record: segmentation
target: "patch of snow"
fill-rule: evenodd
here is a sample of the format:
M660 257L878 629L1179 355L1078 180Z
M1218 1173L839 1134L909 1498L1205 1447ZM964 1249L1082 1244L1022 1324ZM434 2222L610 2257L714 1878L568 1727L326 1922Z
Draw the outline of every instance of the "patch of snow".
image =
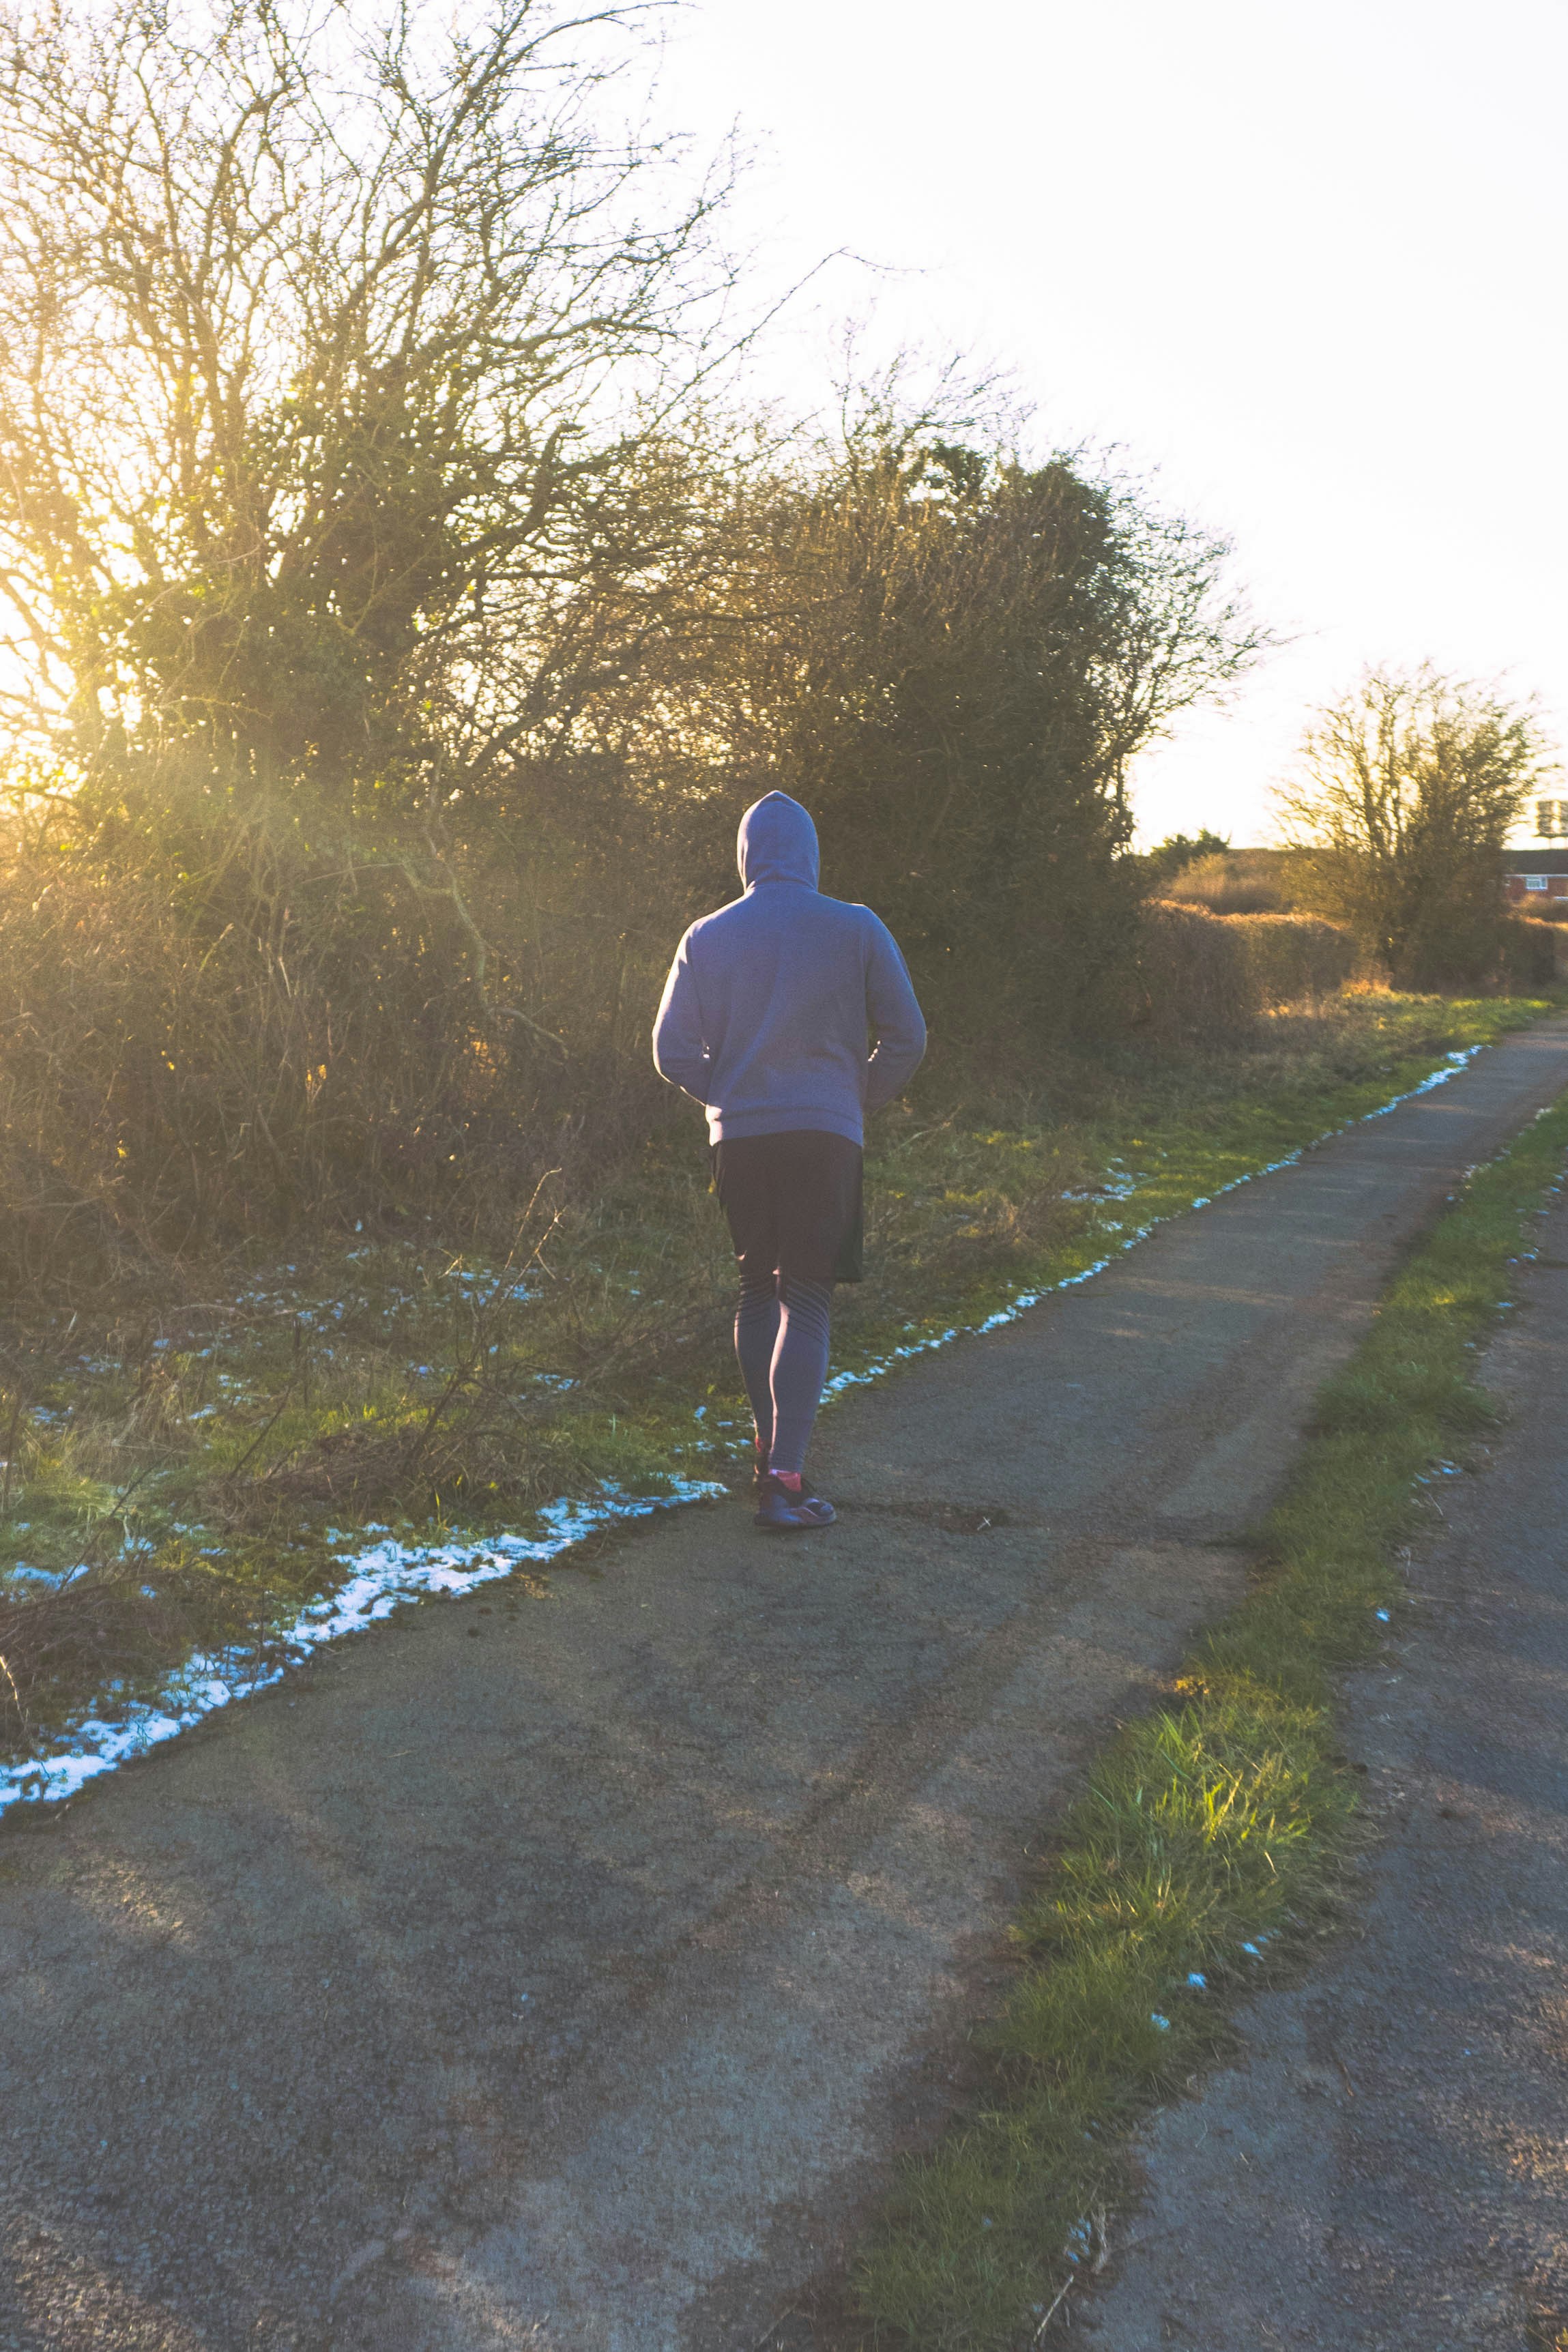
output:
M97 1713L77 1719L52 1755L0 1768L0 1813L16 1802L55 1802L73 1797L88 1781L166 1741L226 1705L270 1686L320 1647L383 1620L403 1602L436 1595L460 1596L512 1573L521 1564L546 1562L601 1527L726 1491L713 1482L677 1478L666 1496L629 1496L611 1486L589 1501L557 1501L537 1514L546 1531L534 1538L511 1534L430 1544L405 1544L388 1538L342 1558L348 1575L337 1591L309 1604L281 1637L282 1657L256 1669L252 1654L197 1654L165 1683L156 1700L132 1707L110 1719Z
M1081 1190L1066 1192L1062 1196L1066 1201L1077 1203L1127 1199L1146 1179L1145 1171L1129 1170L1119 1158L1107 1162L1106 1173L1100 1183Z

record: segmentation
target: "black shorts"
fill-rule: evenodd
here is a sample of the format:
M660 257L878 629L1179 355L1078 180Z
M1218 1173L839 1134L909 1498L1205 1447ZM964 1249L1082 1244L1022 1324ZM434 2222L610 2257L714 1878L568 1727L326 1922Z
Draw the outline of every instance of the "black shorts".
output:
M742 1280L776 1273L818 1282L858 1282L863 1276L863 1155L861 1147L835 1133L803 1129L722 1140L710 1147L714 1186L727 1217Z

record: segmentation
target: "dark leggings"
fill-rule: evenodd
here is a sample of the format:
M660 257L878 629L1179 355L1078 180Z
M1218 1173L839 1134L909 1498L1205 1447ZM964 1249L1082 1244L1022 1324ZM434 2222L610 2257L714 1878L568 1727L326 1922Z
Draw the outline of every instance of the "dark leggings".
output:
M736 1353L754 1417L758 1445L773 1470L800 1475L828 1367L831 1284L771 1275L742 1278L734 1329Z

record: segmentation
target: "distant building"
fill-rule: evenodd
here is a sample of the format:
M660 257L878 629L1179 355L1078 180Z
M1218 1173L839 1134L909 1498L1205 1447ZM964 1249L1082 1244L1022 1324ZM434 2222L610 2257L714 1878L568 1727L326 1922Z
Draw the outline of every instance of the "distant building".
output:
M1511 908L1525 913L1545 911L1554 901L1568 900L1568 847L1529 846L1506 850L1502 857L1507 898Z

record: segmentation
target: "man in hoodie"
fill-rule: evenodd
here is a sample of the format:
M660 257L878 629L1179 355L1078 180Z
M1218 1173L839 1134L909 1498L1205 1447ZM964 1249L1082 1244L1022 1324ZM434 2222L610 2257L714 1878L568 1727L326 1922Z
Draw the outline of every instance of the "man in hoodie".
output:
M808 812L787 795L773 791L748 809L739 826L738 858L744 895L691 926L681 941L665 987L652 1041L657 1070L706 1108L716 1189L730 1223L741 1276L734 1344L754 1418L759 1527L782 1532L826 1527L836 1515L804 1482L805 1455L827 1370L831 1285L859 1278L863 1118L896 1097L924 1054L925 1026L900 951L871 909L820 895L817 835Z

